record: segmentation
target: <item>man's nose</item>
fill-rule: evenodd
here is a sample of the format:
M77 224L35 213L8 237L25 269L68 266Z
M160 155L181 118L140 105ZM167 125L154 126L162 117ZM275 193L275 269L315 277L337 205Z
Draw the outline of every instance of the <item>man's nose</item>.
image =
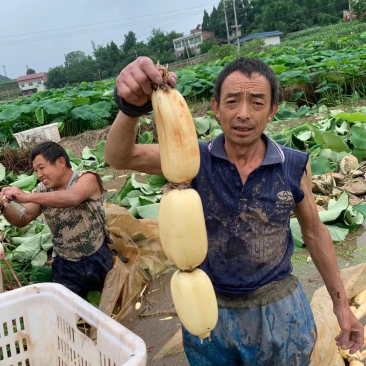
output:
M239 106L238 116L241 120L245 120L250 119L251 115L250 110L250 105L248 101L242 101Z

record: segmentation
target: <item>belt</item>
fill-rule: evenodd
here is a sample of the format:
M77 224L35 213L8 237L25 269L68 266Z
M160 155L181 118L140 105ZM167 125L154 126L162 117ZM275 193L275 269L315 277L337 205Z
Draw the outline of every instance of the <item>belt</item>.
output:
M296 276L290 274L284 279L277 281L273 281L263 286L255 291L251 294L239 297L231 297L216 293L217 302L220 309L252 309L268 305L275 302L282 300L289 295L291 295L298 286L298 280Z

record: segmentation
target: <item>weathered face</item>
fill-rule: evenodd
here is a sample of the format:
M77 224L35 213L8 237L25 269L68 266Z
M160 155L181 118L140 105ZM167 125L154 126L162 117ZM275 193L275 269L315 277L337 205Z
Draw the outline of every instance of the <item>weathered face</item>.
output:
M62 178L66 167L65 158L60 158L56 160L55 164L52 164L48 161L41 155L37 155L33 162L33 168L37 175L37 178L44 184L47 189L53 189L57 188L62 185Z
M276 113L278 109L278 104L271 108L271 90L269 81L263 76L258 73L254 73L249 77L239 71L235 71L226 78L221 87L220 106L213 97L211 103L213 109L220 120L223 131L225 135L225 143L234 146L249 146L255 144L260 138L267 124Z

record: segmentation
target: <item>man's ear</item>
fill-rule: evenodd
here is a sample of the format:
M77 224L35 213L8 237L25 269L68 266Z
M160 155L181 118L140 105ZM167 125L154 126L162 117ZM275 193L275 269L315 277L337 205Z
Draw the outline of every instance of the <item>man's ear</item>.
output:
M67 166L66 165L66 161L64 157L61 157L57 159L58 164L63 167Z
M217 118L221 118L220 117L219 105L215 98L212 98L211 101L211 106L216 115Z
M268 117L267 121L270 122L274 116L275 116L278 111L278 103L276 103L271 109L269 114Z

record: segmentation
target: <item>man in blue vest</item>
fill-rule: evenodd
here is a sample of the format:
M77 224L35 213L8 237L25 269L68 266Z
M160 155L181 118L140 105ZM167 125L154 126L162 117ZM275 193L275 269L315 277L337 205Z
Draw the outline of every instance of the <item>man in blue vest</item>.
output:
M200 267L210 277L216 293L219 309L219 319L216 327L211 333L211 342L201 340L183 329L183 344L191 366L254 365L308 365L317 336L313 315L305 294L297 278L292 275L291 257L294 246L289 224L290 212L294 211L299 221L304 239L312 258L323 278L333 302L341 333L336 339L337 345L354 353L363 345L363 327L351 312L340 276L333 244L327 228L320 221L312 193L311 172L307 154L279 145L263 133L266 125L278 111L279 87L274 72L261 60L239 58L228 65L218 76L211 105L221 123L223 134L208 143L200 143L201 164L199 172L191 186L199 192L203 205L209 244L207 257ZM137 118L151 110L152 83L161 84L163 79L149 58L140 57L124 69L118 77L114 99L121 110L109 133L105 154L106 161L117 169L129 169L152 174L162 174L158 145L135 145ZM175 73L169 73L170 86L174 87L177 79Z

